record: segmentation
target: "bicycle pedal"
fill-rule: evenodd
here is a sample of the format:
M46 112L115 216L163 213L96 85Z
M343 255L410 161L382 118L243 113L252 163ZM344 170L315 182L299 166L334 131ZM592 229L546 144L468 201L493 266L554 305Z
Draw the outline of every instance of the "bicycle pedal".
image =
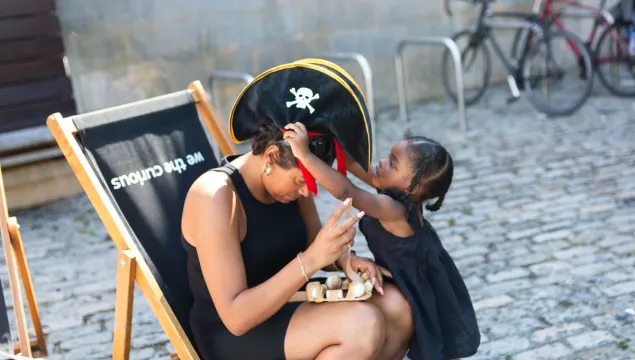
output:
M512 93L512 97L516 99L516 100L519 98L520 94L515 77L511 75L509 75L507 76L507 80L511 93Z
M507 105L508 105L517 101L520 99L520 96L516 97L514 96L510 96L512 97L508 97L506 100Z

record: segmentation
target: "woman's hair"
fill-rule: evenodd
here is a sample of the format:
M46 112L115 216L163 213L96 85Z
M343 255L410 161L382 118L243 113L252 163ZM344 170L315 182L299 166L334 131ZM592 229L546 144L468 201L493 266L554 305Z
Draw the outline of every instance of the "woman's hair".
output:
M425 205L427 210L434 211L439 210L449 189L452 182L453 174L453 161L451 156L443 146L434 140L421 136L416 136L406 132L405 139L409 142L410 158L410 165L413 172L413 177L409 186L406 192L411 192L418 185L422 186L424 191L419 200L421 202L432 199L438 199L432 204Z
M287 169L299 166L289 144L283 141L283 133L280 129L276 127L271 119L266 119L256 135L251 140L251 148L254 155L258 155L263 154L268 147L274 144L279 150L274 162L283 168ZM335 152L333 140L326 138L320 139L313 139L311 143L313 147L310 146L311 151L323 161L330 165L332 164L335 158Z
M283 168L287 169L298 166L297 162L290 146L283 141L283 132L275 126L273 122L269 119L266 119L263 123L258 132L251 140L251 147L254 155L258 155L263 154L270 145L275 145L278 149L277 158L273 159L275 163Z

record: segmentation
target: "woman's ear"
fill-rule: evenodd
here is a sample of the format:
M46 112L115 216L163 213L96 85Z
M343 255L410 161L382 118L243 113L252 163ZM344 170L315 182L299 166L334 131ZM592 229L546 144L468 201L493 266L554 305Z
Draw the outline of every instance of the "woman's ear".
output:
M266 161L270 164L272 165L277 163L279 158L279 150L277 146L273 145L269 145L266 149L264 153Z

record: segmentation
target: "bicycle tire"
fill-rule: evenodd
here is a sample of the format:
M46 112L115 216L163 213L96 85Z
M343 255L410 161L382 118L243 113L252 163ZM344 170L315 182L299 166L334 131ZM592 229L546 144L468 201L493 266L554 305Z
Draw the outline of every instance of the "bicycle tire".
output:
M602 45L607 38L610 42L612 39L610 36L611 30L625 27L627 25L621 25L615 26L614 24L608 27L605 27L596 44L594 51L594 63L596 71L601 82L609 91L615 95L628 97L635 96L635 86L629 89L622 89L617 85L615 85L610 79L606 78L605 74L601 71L596 59L600 56ZM626 57L623 61L627 61ZM620 59L620 65L622 62Z
M588 48L578 36L569 31L557 29L559 30L545 31L541 37L534 40L526 56L523 60L522 69L522 74L525 91L528 95L530 102L540 111L550 117L563 116L567 116L576 112L586 101L589 97L592 91L594 79L593 62ZM589 77L581 97L571 105L562 109L558 109L544 103L538 99L532 86L532 81L529 80L530 71L527 67L527 65L536 53L536 49L549 37L555 37L558 36L563 36L574 44L582 56L584 66L585 74Z
M466 106L476 103L484 94L489 84L491 76L491 60L488 48L483 41L476 45L482 50L485 62L484 66L485 68L483 74L483 83L474 96L468 97L464 92L464 102ZM450 51L446 48L443 54L442 63L443 84L446 93L456 104L457 100L457 95L455 91L453 91L451 86L456 84L455 81L451 81L451 77L454 73L449 67L454 65ZM471 37L474 33L470 30L462 30L451 37L456 43L459 38L464 36ZM464 49L458 49L461 51L462 65L465 51ZM470 46L468 42L468 47Z

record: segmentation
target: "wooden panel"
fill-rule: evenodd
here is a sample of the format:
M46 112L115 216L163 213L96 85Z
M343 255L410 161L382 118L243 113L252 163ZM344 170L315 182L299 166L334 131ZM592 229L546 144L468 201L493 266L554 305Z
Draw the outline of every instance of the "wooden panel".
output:
M38 60L18 63L0 64L0 86L11 83L15 83L23 81L35 80L47 78L52 78L66 75L65 71L64 64L61 58L56 59L46 60Z
M64 48L60 32L60 25L55 13L55 0L0 0L0 133L15 130L44 125L47 117L52 113L59 112L65 115L75 114L76 110L70 79L66 77L63 60Z
M0 3L0 18L3 17L15 16L33 14L50 12L55 9L55 4L53 0L2 0Z
M69 97L62 97L21 105L17 107L5 108L0 108L0 118L3 121L11 121L28 120L38 118L44 123L48 116L56 112L60 112L64 115L70 114L75 111L75 103L73 97L67 96Z
M64 116L68 116L76 114L76 105L74 99L69 97L35 102L17 107L5 108L0 108L0 133L10 131L24 129L35 126L44 126L48 116L59 111Z
M52 37L50 38L40 38L17 41L5 42L1 44L2 51L0 51L0 62L14 61L16 60L56 56L63 53L64 49L62 39L58 37Z
M52 14L23 18L16 18L0 19L0 40L12 39L21 37L40 36L59 36L59 32L60 30L57 18Z
M67 96L72 93L72 86L69 78L65 77L58 78L42 81L16 85L0 87L0 106L15 105L26 102L49 98L53 98Z

